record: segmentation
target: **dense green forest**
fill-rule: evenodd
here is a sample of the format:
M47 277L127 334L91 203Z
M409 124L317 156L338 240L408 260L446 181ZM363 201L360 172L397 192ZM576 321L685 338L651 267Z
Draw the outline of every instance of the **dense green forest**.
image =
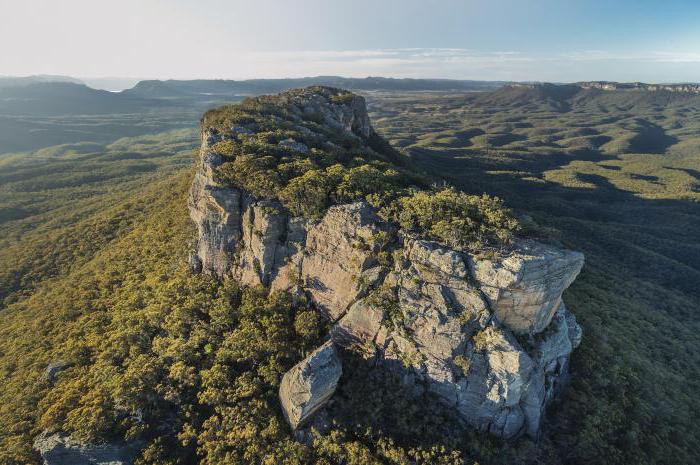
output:
M197 141L195 124L183 117L183 130L157 126L149 132L106 135L98 140L80 138L0 155L0 287L3 300L0 317L0 464L39 463L31 441L41 430L64 431L84 440L139 438L145 443L141 464L318 463L378 464L695 463L698 457L700 431L695 424L700 373L697 303L700 296L700 192L700 108L691 97L642 98L636 93L553 95L527 88L480 94L373 94L370 99L374 127L424 171L448 180L469 194L496 194L519 213L529 214L563 244L586 253L586 267L564 297L584 328L583 344L573 355L573 382L562 402L552 406L542 438L506 442L455 427L449 412L427 411L404 395L397 381L365 370L361 362L352 360L337 395L342 401L329 406L332 431L307 446L294 441L277 404L277 386L283 373L313 348L327 328L304 304L260 289L239 289L233 281L219 282L187 271L187 256L194 234L185 206ZM45 366L60 359L73 363L52 383L45 378ZM157 115L132 116L149 124ZM124 117L100 115L95 121Z

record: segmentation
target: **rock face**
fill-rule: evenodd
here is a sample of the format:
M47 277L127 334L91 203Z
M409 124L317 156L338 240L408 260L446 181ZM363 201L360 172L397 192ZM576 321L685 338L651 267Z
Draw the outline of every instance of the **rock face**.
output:
M320 222L309 229L306 238L305 254L301 262L300 271L304 287L322 311L333 320L337 320L364 291L362 286L371 286L377 281L379 272L372 244L375 234L388 228L381 226L378 219L370 207L362 202L332 207Z
M313 415L334 393L342 372L342 364L336 348L332 341L328 341L303 360L284 375L279 390L279 396L285 417L294 430L301 425Z
M569 354L580 342L580 328L561 302L560 293L556 299L558 306L546 331L529 337L527 350L519 343L507 322L499 320L483 287L470 282L467 262L476 260L429 241L405 241L403 255L383 282L382 298L369 297L354 304L333 330L335 340L342 345L362 344L364 348L370 346L377 363L406 373L407 382L417 386L457 412L471 426L508 438L524 432L532 436L537 436L543 409L566 380ZM528 255L514 255L503 260L508 261L528 261ZM525 308L516 301L512 307L523 315ZM531 313L530 327L537 321L538 313ZM534 278L525 273L520 279L530 283ZM502 263L488 263L489 267L502 268ZM542 268L525 266L524 269L536 269L543 276Z
M548 247L533 241L522 241L514 254L500 261L480 260L469 259L470 269L487 297L498 319L514 332L534 334L542 331L550 322L561 301L562 292L573 282L583 265L584 258L582 253Z
M44 433L35 438L34 448L42 457L44 465L132 465L139 454L143 444L139 443L125 443L87 444L73 440L69 437L58 433L51 435Z
M210 147L218 140L215 136L204 134L199 166L194 178L190 191L188 201L189 212L198 229L198 240L196 248L196 266L208 272L218 275L222 275L228 271L231 266L231 255L241 232L241 192L236 189L222 187L214 179L214 171L222 162L221 155L213 152Z
M280 390L280 400L289 423L294 429L312 416L332 394L340 376L340 363L334 346L362 350L376 366L401 373L407 388L431 402L438 402L456 411L467 425L507 438L523 434L537 436L545 407L567 383L570 353L581 342L581 329L562 301L562 294L581 270L584 255L528 240L519 240L510 252L492 260L453 250L433 242L406 235L380 220L369 205L361 202L331 207L322 218L312 221L290 216L277 201L253 199L246 191L217 184L214 173L222 157L212 149L219 137L203 131L201 159L190 193L189 208L199 232L192 268L219 276L230 275L247 285L260 285L306 295L334 324L331 340L285 375ZM326 98L309 96L303 102L293 101L287 109L293 114L318 114L328 127L364 141L373 132L362 99L356 96L344 103L330 104ZM292 140L282 140L286 147L302 152L308 148ZM378 261L378 251L393 251L391 260ZM251 134L236 127L232 137Z

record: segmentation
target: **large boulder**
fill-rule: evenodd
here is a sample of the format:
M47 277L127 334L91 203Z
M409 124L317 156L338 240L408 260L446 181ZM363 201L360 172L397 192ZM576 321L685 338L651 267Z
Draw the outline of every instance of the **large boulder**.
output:
M279 397L285 417L292 429L296 429L311 417L320 408L328 401L335 391L342 372L342 364L337 350L332 341L328 341L295 366L284 375L279 390Z
M144 446L142 442L130 442L90 444L75 440L66 435L58 433L53 434L43 433L35 438L34 448L42 458L44 465L132 465Z
M47 382L51 384L55 383L59 374L64 371L74 366L74 363L66 360L57 360L48 364L44 372L44 378Z

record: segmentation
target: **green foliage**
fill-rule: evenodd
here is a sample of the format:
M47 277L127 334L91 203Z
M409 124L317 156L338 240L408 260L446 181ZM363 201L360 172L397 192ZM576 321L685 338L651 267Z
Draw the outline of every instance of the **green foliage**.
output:
M341 92L332 96L331 95L330 101L337 104L348 104L352 102L355 97L354 93L348 92Z
M499 341L502 337L500 330L493 326L488 326L488 327L476 333L472 338L474 346L474 350L478 352L482 352L486 350L491 346Z
M311 310L297 312L294 322L294 328L296 333L302 338L310 340L316 340L320 335L322 328L322 323L318 312Z
M287 296L252 289L242 292L231 280L220 283L186 271L186 245L193 235L185 209L192 150L196 141L194 129L114 140L113 134L133 134L176 122L154 115L59 119L8 124L4 130L51 128L31 142L45 147L52 136L71 143L57 128L79 131L100 143L49 147L35 154L0 155L0 264L0 288L5 298L0 315L0 464L38 464L31 442L41 428L60 429L87 438L142 437L148 443L137 464L252 463L527 464L698 463L698 361L699 329L694 311L698 297L698 162L697 113L677 96L655 107L610 93L597 100L581 100L576 112L552 111L547 102L510 107L492 94L457 96L386 95L374 102L384 115L374 123L395 145L406 147L417 164L469 192L487 191L532 216L536 223L525 220L526 234L555 231L554 239L586 254L586 267L564 297L584 328L584 340L572 359L572 384L565 399L549 412L550 426L537 443L524 439L508 443L459 427L456 418L406 394L400 378L344 353L344 377L328 413L333 428L309 447L294 442L279 412L275 388L283 371L315 346L326 329L304 305L292 305ZM306 158L277 149L273 142L290 134L270 128L250 146L266 148L281 176L271 178L267 192L311 170L328 171L340 164L327 202L334 203L346 171L369 165L382 173L393 168L387 151L371 163L355 160L357 147L338 137L339 150L314 147ZM401 188L384 199L372 189L373 182L347 189L386 207L408 193ZM59 359L75 362L50 385L43 379L45 365ZM231 124L231 109L219 115L222 127ZM239 125L257 121L238 112ZM635 120L640 117L654 122L665 132ZM585 145L600 152L575 152ZM457 368L465 370L464 360L456 356Z
M486 246L508 245L518 228L518 223L509 210L504 208L501 200L484 194L480 196L469 195L451 188L446 188L438 191L419 191L398 200L398 209L389 212L389 216L396 219L400 226L408 231L413 231L439 241L459 250L477 250Z
M454 358L454 364L460 369L461 375L466 377L469 372L471 364L471 360L463 355L459 355Z
M330 202L330 195L333 189L334 181L334 176L325 170L310 170L302 175L292 179L279 193L279 198L293 215L303 216L311 218L317 218L322 216Z
M258 198L277 199L294 215L318 218L333 204L364 200L381 205L396 197L399 192L411 185L424 185L421 175L407 167L409 162L375 134L366 140L329 127L320 115L316 118L306 112L302 121L290 109L290 103L296 94L292 92L278 96L268 96L245 100L236 106L228 106L209 111L203 118L203 128L217 132L223 139L212 148L219 153L236 154L233 158L227 159L217 171L218 179L223 183L244 188ZM329 102L343 104L355 98L353 93L327 90ZM255 133L230 136L231 128L238 125L255 128ZM307 147L308 151L294 149L279 143L290 139Z
M310 448L295 442L280 412L276 393L282 374L318 345L327 328L317 313L298 303L293 305L290 296L258 288L241 289L231 279L222 282L190 273L186 266L187 244L194 231L186 211L186 195L192 172L183 170L154 184L149 177L140 178L141 186L130 193L143 201L135 204L129 198L94 214L91 220L111 224L105 235L112 239L95 250L85 246L91 235L78 236L72 250L72 266L58 269L54 278L35 283L36 289L17 293L14 302L0 311L0 371L3 377L0 398L0 464L38 464L32 448L33 437L42 430L61 431L89 441L136 437L147 443L137 464L214 464L229 463L290 464L339 463L339 457L352 457L353 463L364 464L383 462L404 463L402 457L435 457L445 461L459 453L435 447L425 450L367 436L355 431L332 430ZM52 386L43 378L45 365L57 359L72 361L73 366L61 372ZM26 251L34 253L33 247L47 248L44 242L33 242L32 236L44 234L44 230L24 233ZM46 225L59 237L73 234L72 225ZM108 221L114 211L122 212L125 223Z
M246 100L236 107L225 107L209 112L203 119L204 128L222 133L224 139L214 145L214 150L238 155L220 167L217 174L220 181L246 189L258 198L277 199L292 215L319 219L330 205L363 200L384 211L387 218L398 223L405 229L424 235L458 249L476 250L485 246L500 247L507 245L519 225L499 199L486 196L472 196L449 189L408 193L409 187L424 184L415 170L408 169L400 155L376 134L365 140L314 124L305 126L290 114L289 103L296 94L292 94ZM240 121L243 113L258 127L255 134L229 137L227 128ZM354 94L332 91L328 100L334 104L352 100ZM288 149L278 142L291 139L309 147L308 153ZM381 260L389 263L385 252ZM329 150L328 139L334 144Z

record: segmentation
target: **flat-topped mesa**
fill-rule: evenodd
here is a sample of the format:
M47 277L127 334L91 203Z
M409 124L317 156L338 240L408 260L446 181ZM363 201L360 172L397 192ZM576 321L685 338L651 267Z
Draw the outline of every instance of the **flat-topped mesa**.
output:
M629 82L625 83L621 82L605 81L582 81L570 84L534 83L511 83L507 85L508 87L537 89L536 88L559 88L564 87L586 89L592 89L606 91L635 91L658 92L662 91L674 93L691 94L700 94L700 85L688 83L668 84L653 84L638 82Z
M473 247L449 247L407 228L413 210L406 210L397 222L363 199L380 196L385 185L399 186L390 200L414 191L404 179L413 175L392 160L396 153L382 152L386 145L372 130L362 97L329 88L310 88L259 99L204 115L199 165L190 191L189 209L199 232L191 267L221 277L230 275L245 285L264 285L273 290L304 293L334 325L330 341L287 374L279 393L284 412L293 429L306 422L332 396L340 371L334 346L363 351L377 368L398 371L412 391L456 411L467 425L504 437L538 434L544 409L566 382L570 352L581 342L581 329L562 301L562 292L572 283L583 265L583 255L529 240L515 239L494 258L486 259ZM441 226L456 244L460 232ZM392 208L419 208L399 201ZM456 195L452 190L441 201Z
M595 89L611 91L618 90L634 90L655 92L660 91L679 93L689 93L696 94L700 93L700 85L687 83L671 84L653 84L637 82L625 83L606 81L587 81L575 83L580 87L586 89Z

